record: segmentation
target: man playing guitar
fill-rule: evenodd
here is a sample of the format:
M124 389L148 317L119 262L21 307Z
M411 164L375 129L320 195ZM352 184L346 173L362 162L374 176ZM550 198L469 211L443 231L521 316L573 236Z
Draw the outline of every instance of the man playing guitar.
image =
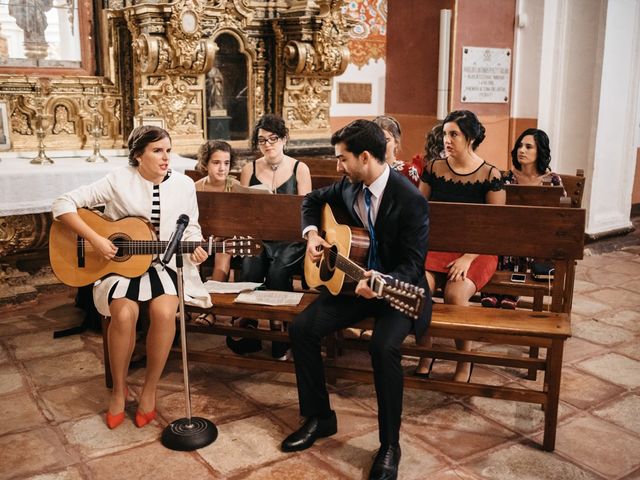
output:
M375 327L369 349L372 361L378 406L379 436L381 445L369 474L369 479L396 479L400 457L399 434L402 413L403 381L400 347L406 336L413 330L418 337L425 333L431 318L431 305L424 272L429 225L427 201L408 180L388 167L384 160L386 145L384 132L372 121L356 120L335 133L331 140L337 159L337 171L346 175L341 181L307 194L302 205L302 233L308 241L306 255L317 262L330 246L318 232L324 205L347 212L350 224L368 229L370 244L366 272L355 288L356 297L341 293L335 296L326 291L294 320L289 329L295 364L301 415L306 418L304 424L282 442L282 450L287 452L303 450L312 446L317 439L335 434L338 428L335 413L331 408L325 381L320 342L324 336L370 317L375 318ZM381 274L388 275L396 279L425 288L426 292L422 310L415 321L379 298L370 287L370 276Z

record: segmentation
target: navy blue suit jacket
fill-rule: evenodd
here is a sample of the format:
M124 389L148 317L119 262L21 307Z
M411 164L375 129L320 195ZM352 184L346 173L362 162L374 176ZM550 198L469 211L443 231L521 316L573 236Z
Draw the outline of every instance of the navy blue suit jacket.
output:
M402 281L424 287L426 293L425 306L420 317L415 323L415 336L422 336L426 331L431 319L431 300L425 276L424 264L427 251L429 227L428 202L410 181L394 170L390 170L390 175L379 206L374 229L378 245L378 257L381 273L387 274ZM353 184L345 177L339 181L321 189L315 190L306 195L302 204L302 229L312 225L320 228L322 207L327 203L335 210L343 211L348 214L351 226L364 227L356 212L356 204L357 196L362 188L362 183Z

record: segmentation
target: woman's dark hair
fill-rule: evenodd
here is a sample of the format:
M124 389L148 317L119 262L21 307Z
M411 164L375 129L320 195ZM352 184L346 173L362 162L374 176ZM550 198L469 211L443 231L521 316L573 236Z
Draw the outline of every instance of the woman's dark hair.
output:
M462 132L467 140L472 140L472 149L474 150L481 144L485 137L485 129L473 112L466 110L457 110L449 113L442 123L443 125L449 122L455 122Z
M388 132L394 139L397 147L396 150L400 150L401 140L401 128L399 123L394 117L386 115L381 115L374 118L373 122L383 129L383 130Z
M280 138L285 140L289 140L289 131L285 124L284 120L280 116L273 114L266 114L260 118L254 127L252 137L252 146L253 150L258 150L258 131L261 129L271 132Z
M143 125L135 128L130 134L127 141L129 152L129 165L137 167L140 164L137 158L143 154L145 149L148 144L167 138L171 141L169 133L162 128L148 125Z
M524 137L528 135L532 135L536 144L537 150L536 166L537 172L541 175L547 172L551 160L551 156L548 135L542 130L535 128L529 128L522 132L516 141L511 152L512 163L517 170L521 170L521 164L518 160L517 153Z
M344 143L347 150L357 156L366 151L372 154L381 163L385 163L386 141L382 128L372 121L360 119L358 119L345 126L333 134L331 138L331 145L334 146L339 143Z
M224 141L216 140L209 140L202 144L198 150L197 157L198 162L195 168L200 174L207 175L207 167L212 154L218 151L228 152L230 156L230 168L233 168L235 161L235 154L230 144Z
M425 146L425 161L429 161L441 158L444 149L443 136L443 123L439 123L434 125L426 137Z

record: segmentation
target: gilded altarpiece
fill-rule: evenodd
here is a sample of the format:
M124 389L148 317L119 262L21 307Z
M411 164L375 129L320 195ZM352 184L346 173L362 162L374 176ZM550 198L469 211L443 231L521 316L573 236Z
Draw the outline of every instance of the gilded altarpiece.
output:
M38 146L37 129L44 131L46 150L91 150L93 131L98 131L98 142L102 148L123 148L128 134L136 124L151 123L163 125L171 134L176 152L187 154L195 152L206 136L207 108L205 77L215 64L216 40L222 34L234 36L246 61L246 119L250 128L263 113L280 113L287 121L293 142L303 145L327 145L330 134L329 111L332 78L344 71L349 59L347 30L351 27L341 14L342 0L178 0L174 2L131 0L107 0L100 2L77 0L75 4L82 57L75 67L8 67L0 52L0 101L8 104L11 151L36 151ZM41 250L45 245L51 215L37 213L30 215L0 217L0 261L21 252ZM46 55L45 45L38 45L38 54L30 53L29 61L38 65L37 55ZM246 139L233 142L239 148L249 147Z

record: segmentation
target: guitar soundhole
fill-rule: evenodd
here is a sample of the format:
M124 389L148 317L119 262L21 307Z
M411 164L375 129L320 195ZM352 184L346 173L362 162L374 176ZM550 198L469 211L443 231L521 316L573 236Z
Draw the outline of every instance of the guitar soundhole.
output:
M126 246L127 242L131 241L130 237L121 233L117 233L108 238L115 245L118 250L112 260L118 262L123 262L127 260L131 257Z
M319 275L322 281L326 282L330 280L333 276L335 272L335 268L338 250L336 245L326 250L321 263Z

